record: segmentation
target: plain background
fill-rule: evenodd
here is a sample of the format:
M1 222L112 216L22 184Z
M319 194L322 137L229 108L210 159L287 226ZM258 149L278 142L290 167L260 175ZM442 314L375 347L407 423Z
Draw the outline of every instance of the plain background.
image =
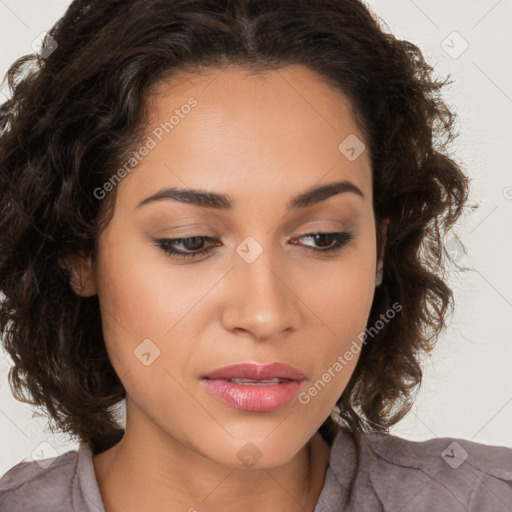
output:
M454 82L444 93L449 104L457 109L461 134L452 150L472 180L470 203L478 203L481 207L462 219L447 246L461 264L474 270L454 274L450 282L454 289L456 307L450 326L440 339L432 357L425 362L424 379L412 410L390 433L417 441L448 436L489 444L512 447L512 275L510 268L512 249L512 128L512 69L510 65L512 0L373 0L367 3L387 24L387 30L420 46L429 62L441 77L450 74ZM45 421L34 414L32 407L14 400L10 392L7 375L12 362L3 349L0 353L0 475L21 460L32 460L37 447L44 441L51 446L49 457L79 447L64 434L54 435L45 430ZM30 44L40 33L48 30L64 12L71 0L0 0L0 74L2 78L11 63L23 54L32 53ZM0 91L0 102L6 99Z

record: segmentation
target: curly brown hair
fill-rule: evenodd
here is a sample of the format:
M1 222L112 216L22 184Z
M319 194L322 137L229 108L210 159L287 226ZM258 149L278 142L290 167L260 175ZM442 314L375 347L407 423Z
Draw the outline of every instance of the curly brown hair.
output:
M446 285L444 238L461 214L468 196L469 180L447 150L455 135L455 115L441 98L441 89L452 81L435 79L419 48L384 31L378 18L359 0L75 0L49 32L41 53L21 56L7 71L10 97L0 108L0 290L5 296L0 308L0 332L4 348L14 361L8 378L16 400L45 408L58 429L87 444L95 455L116 443L124 433L112 410L127 394L110 362L103 337L98 297L80 297L71 289L69 260L78 254L95 257L98 236L112 217L116 188L101 202L92 192L106 182L140 142L148 112L148 94L161 80L180 73L238 65L254 71L278 69L289 64L301 64L312 69L350 98L371 156L376 226L383 219L390 219L384 247L383 233L377 230L377 244L385 262L382 285L377 288L368 321L371 326L396 302L403 305L399 316L384 325L370 343L364 345L353 374L336 407L319 430L330 441L340 427L355 432L385 432L408 412L422 377L420 358L431 351L446 325L446 317L453 305L452 290Z

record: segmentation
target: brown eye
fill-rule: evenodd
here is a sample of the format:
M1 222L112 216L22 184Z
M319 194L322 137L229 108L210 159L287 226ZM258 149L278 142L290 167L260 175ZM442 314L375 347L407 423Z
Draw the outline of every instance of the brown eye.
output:
M155 240L155 242L166 254L180 258L194 258L201 255L209 253L215 247L207 247L206 249L202 249L205 241L213 241L213 238L205 236L197 236L193 237L170 239L165 239ZM185 247L185 251L175 249L174 246L181 244ZM194 251L192 252L186 252L188 251Z
M312 238L316 244L317 244L321 247L307 247L316 252L335 252L340 250L351 242L355 237L354 233L346 232L336 232L328 233L318 232L304 235L298 238ZM334 245L330 245L334 243ZM321 248L326 247L328 248Z

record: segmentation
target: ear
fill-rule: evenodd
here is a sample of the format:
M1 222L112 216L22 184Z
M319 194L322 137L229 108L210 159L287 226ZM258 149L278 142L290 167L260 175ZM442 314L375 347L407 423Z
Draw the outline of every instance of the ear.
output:
M383 259L383 255L385 251L387 230L390 221L389 217L385 219L383 219L377 227L377 229L380 235L380 243L377 249L377 267L375 279L375 287L379 287L382 283L383 277L383 266L384 264Z
M378 269L382 268L383 264L383 255L385 251L387 236L388 225L389 225L391 218L385 218L380 221L380 225L381 241L380 247L378 247L377 253L378 257L377 266Z
M84 254L80 254L68 258L67 262L71 275L70 285L77 295L84 297L89 297L95 295L97 291L93 265L91 256L87 256Z

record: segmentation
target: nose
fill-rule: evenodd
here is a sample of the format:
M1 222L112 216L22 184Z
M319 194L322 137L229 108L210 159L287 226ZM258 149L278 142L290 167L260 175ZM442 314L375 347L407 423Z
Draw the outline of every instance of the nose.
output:
M304 298L299 297L300 290L295 290L298 286L294 279L292 271L272 258L271 250L265 249L255 261L249 262L236 255L234 259L234 266L228 276L225 285L228 290L222 315L223 324L226 329L235 332L247 333L261 341L284 336L298 329L300 325Z

